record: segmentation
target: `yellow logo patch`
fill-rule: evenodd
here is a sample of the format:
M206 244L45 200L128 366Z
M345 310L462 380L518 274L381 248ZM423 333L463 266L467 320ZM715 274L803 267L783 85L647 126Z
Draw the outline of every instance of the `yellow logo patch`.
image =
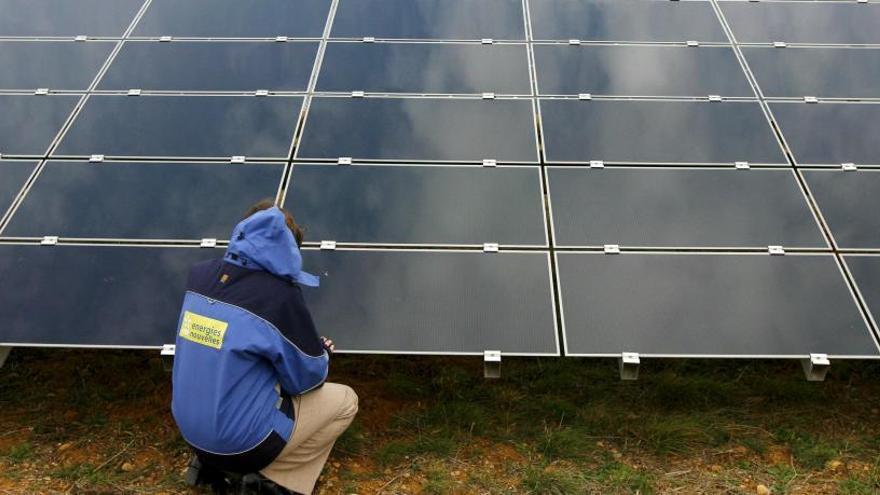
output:
M189 311L185 311L179 333L181 337L199 344L217 349L222 347L228 323L193 313Z

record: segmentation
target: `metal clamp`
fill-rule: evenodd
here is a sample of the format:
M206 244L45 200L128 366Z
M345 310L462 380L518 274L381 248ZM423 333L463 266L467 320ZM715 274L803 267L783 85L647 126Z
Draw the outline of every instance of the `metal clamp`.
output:
M581 44L581 40L577 39L572 39L568 40L568 42L569 45L579 45Z
M499 252L499 244L497 243L484 243L483 246L483 252L490 253L495 253Z
M230 163L239 164L244 164L246 160L246 156L242 155L235 155L230 158Z
M482 39L481 40L481 44L493 44L494 42L495 41L491 38L484 38Z
M693 40L688 40L685 44L689 47L698 47L699 45L699 41Z
M159 41L162 42L169 42L172 40L172 36L166 35L162 36L160 36Z
M76 37L75 35L74 41L80 42L87 41L88 37L87 35L77 35Z
M337 245L336 241L332 240L322 240L320 244L320 249L323 250L336 250L337 246Z
M267 89L259 89L254 92L255 96L260 97L264 97L269 95L269 90Z
M354 90L356 91L352 91L350 95L353 98L361 98L365 97L365 92L361 90Z
M371 36L366 36L362 38L362 42L367 43L374 43L375 41L375 37Z
M288 41L288 37L286 36L276 36L275 39L276 42L286 42Z
M496 379L501 377L501 351L493 350L484 351L484 378L489 379Z
M774 42L773 45L776 48L785 48L787 47L787 43L786 42L776 41L778 42Z
M484 159L482 162L482 166L487 167L496 167L497 165L497 160L493 159Z
M733 164L737 170L749 170L750 166L749 162L745 161L737 161Z
M171 371L173 367L173 360L175 353L177 347L173 344L164 344L160 352L163 365L163 369L166 371Z
M723 100L721 95L708 95L708 100L711 102L720 102Z
M352 157L338 157L337 162L338 165L351 165L352 163Z
M105 155L101 154L94 154L90 156L89 161L91 163L99 163L104 161L105 159Z
M783 246L777 245L770 245L772 246L768 246L768 251L770 255L779 256L785 255L786 254Z
M605 166L604 161L602 160L590 160L589 164L590 168L604 168Z
M134 89L129 89L127 93L128 96L141 96L142 92L142 90L138 88L132 88Z
M217 244L217 239L215 238L203 238L200 243L200 247L203 248L215 248Z
M41 239L40 244L44 246L52 246L57 245L59 238L58 236L45 236Z
M495 99L495 93L493 92L485 92L481 94L482 99Z
M38 88L34 91L34 95L48 95L49 93L49 88Z
M802 359L801 361L803 370L807 381L824 381L825 378L830 367L830 362L826 354L811 353L808 359Z
M620 246L616 244L608 244L604 245L604 253L610 255L616 255L621 253Z
M640 363L640 358L638 353L628 352L623 352L618 360L619 367L620 379L629 381L638 380Z
M803 100L805 101L803 102L810 104L814 104L819 102L818 98L814 96L804 96Z
M579 93L578 96L578 100L585 100L587 101L592 100L592 95L589 93Z
M843 163L842 162L841 167L843 171L857 171L858 169L855 163L847 162L849 163Z

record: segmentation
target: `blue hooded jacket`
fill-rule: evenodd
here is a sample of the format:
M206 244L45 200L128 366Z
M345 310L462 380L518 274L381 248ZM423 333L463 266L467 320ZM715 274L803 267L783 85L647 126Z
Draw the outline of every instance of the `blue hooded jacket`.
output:
M300 285L318 286L318 278L302 271L302 259L293 234L286 225L283 212L274 207L251 215L236 226L224 258L196 264L191 270L179 321L173 372L172 414L183 436L203 461L221 468L244 472L256 471L266 466L280 453L293 431L294 419L289 397L299 395L320 386L326 379L329 361L305 304Z

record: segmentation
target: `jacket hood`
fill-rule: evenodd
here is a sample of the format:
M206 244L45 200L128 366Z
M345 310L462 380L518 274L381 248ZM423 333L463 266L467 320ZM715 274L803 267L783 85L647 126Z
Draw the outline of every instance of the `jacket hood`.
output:
M238 223L234 229L225 256L225 261L247 269L262 270L305 286L314 287L319 286L319 278L302 270L302 256L293 234L286 224L283 212L276 206L254 214Z

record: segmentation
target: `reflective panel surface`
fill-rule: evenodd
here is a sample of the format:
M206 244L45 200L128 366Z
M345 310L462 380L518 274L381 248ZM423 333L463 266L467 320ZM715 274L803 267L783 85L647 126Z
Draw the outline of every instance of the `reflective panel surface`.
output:
M870 256L845 256L845 261L866 304L875 321L880 317L880 257Z
M522 2L514 0L340 0L333 22L331 37L355 37L430 39L462 39L477 40L488 38L499 40L525 40Z
M753 163L786 163L772 131L758 104L753 102L609 101L547 100L540 100L546 157L550 161L581 161L598 160L632 162L709 163L732 163L736 161L747 161Z
M501 161L537 161L532 103L528 100L436 99L392 98L344 98L314 98L311 103L302 138L297 154L297 158L327 158L350 157L363 159L414 160L446 160L479 161L490 159Z
M785 170L638 169L553 167L548 171L556 244L562 246L602 246L606 244L655 247L766 247L772 245L807 247L827 247L815 220L792 172Z
M546 253L498 253L433 251L336 251L304 251L304 268L321 277L321 287L303 291L319 332L332 332L332 337L341 351L381 351L450 353L461 352L482 354L486 350L499 350L504 353L557 354L548 261Z
M575 46L556 44L534 46L539 93L547 95L575 95L582 93L601 95L647 96L700 96L715 95L753 97L754 94L732 49L727 47L708 47L690 48L674 46Z
M57 36L72 37L80 35L115 37L122 36L141 7L143 0L0 0L0 36Z
M799 164L839 164L849 162L860 164L880 164L880 141L866 137L880 135L880 105L858 104L806 104L802 103L778 104L771 104L770 108L781 128L783 134L796 159Z
M175 239L228 238L232 228L251 205L262 199L275 197L284 171L284 164L245 164L118 163L49 162L45 166L2 234L6 237L41 237L45 235L87 238Z
M44 155L53 140L80 98L80 96L68 96L0 95L0 155Z
M880 248L880 217L877 213L880 208L880 173L868 172L858 172L803 170L803 174L824 218L829 225L839 248Z
M803 48L793 47L782 49L759 47L743 47L743 52L765 96L792 97L812 96L823 97L875 98L880 96L880 49L818 48Z
M0 219L5 214L18 193L38 163L39 162L19 161L0 161Z
M125 90L133 88L148 90L237 91L254 91L260 89L284 91L305 91L312 71L318 46L318 42L182 42L128 41L124 45L99 85L99 89L114 90Z
M383 43L358 43L332 42L327 45L317 85L317 91L337 91L348 92L356 90L372 92L445 93L474 93L493 92L501 94L531 94L527 49L525 45L506 45Z
M76 246L0 245L0 276L5 282L0 290L0 343L75 345L146 346L160 346L174 342L176 326L189 268L194 263L222 255L222 249L102 246Z
M283 158L287 156L302 102L302 97L204 96L100 96L92 95L55 152L59 155L83 155L102 154L111 156L224 157L239 155L250 157Z
M257 2L243 2L239 0L153 0L145 14L140 20L132 36L218 37L255 37L272 38L279 36L318 38L322 36L332 0L261 0Z
M413 166L369 166L305 165L295 164L285 203L293 211L298 222L307 228L308 241L332 240L357 243L480 244L491 242L502 244L546 245L546 239L539 169L529 167Z
M114 47L112 42L65 42L1 41L0 46L0 67L8 68L0 71L0 89L25 89L48 88L56 90L83 90L87 89Z
M728 42L721 25L709 2L695 2L685 1L673 2L653 0L536 0L529 2L533 40L564 40L575 39L597 41L627 41L682 42L690 40L709 42Z
M880 43L880 32L877 28L880 23L880 5L874 4L861 5L854 2L739 2L719 1L721 8L738 42L742 43L755 42L821 43L859 44L866 43Z
M878 350L833 256L800 256L676 254L624 254L620 255L557 253L567 352L575 354L602 354L626 352L660 355L805 356L811 353L852 356L878 355Z

